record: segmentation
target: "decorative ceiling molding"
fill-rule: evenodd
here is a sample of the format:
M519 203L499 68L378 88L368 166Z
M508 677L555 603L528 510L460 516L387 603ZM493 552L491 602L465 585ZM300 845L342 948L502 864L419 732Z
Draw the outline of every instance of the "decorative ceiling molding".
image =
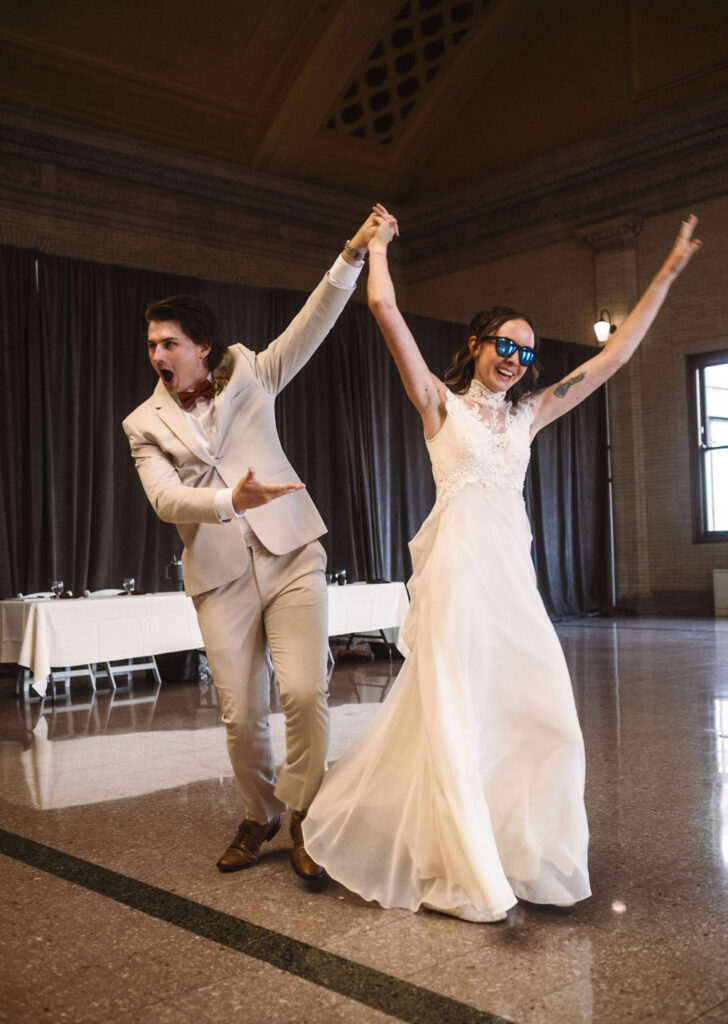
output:
M292 264L318 271L371 208L369 199L135 141L0 108L0 204L13 212L13 224L46 234L40 215L113 230L116 238L130 237L130 259L139 258L134 234L158 240L159 259L175 266L196 257L190 253L195 245L217 254L213 272L223 280L240 279L256 258L274 275L276 265ZM405 283L418 282L567 239L581 237L596 245L625 245L624 223L726 193L728 158L728 96L724 93L692 104L670 117L664 115L643 121L624 132L559 151L508 174L495 175L475 187L396 208L403 234L392 256L395 275ZM593 226L606 221L614 226L596 232Z
M411 283L491 260L495 244L498 256L520 252L572 236L583 226L639 209L641 216L726 194L728 159L728 92L724 91L668 114L646 119L622 132L564 149L507 173L494 175L480 185L404 206L399 221L407 243L406 280Z
M31 230L27 230L8 223L2 222L0 226L0 244L13 247L48 252L52 252L52 245L47 238Z
M363 218L371 204L346 193L276 176L265 172L244 170L235 165L132 140L121 140L117 137L0 108L0 153L9 161L23 162L26 174L37 177L37 166L47 164L94 176L99 179L179 193L200 199L246 209L281 219L290 216L298 222L314 224L321 230L321 210L326 209L328 219L335 220L340 214L348 224L354 210Z
M426 210L430 216L438 215L444 222L457 206L459 196L467 195L468 204L477 201L490 208L506 205L515 198L519 200L541 196L581 182L596 181L652 159L656 162L678 156L685 144L695 147L728 137L728 89L667 113L642 119L630 128L565 148L502 173L491 175L481 184L409 204L413 211Z
M371 204L352 196L256 172L246 171L225 163L54 123L52 127L45 120L0 110L0 207L4 219L17 228L48 235L48 251L81 258L175 272L181 267L205 266L209 278L277 287L286 280L291 288L308 289L366 216Z
M50 0L6 0L0 31L0 104L66 121L112 137L140 140L235 166L396 204L428 199L462 186L467 191L506 167L505 186L521 177L518 166L580 139L592 138L728 84L725 12L717 0L694 0L691 7L669 0L670 16L653 0L624 0L589 7L578 0L275 0L219 0L203 15L196 0L159 4L128 0L123 4L58 4ZM659 95L645 102L639 89L659 87ZM555 180L532 181L541 192L553 189ZM610 39L610 59L603 52L604 39ZM551 157L538 161L553 173Z
M576 233L576 237L590 246L596 254L613 250L633 249L636 244L636 240L643 223L643 218L635 215L621 216L580 228Z

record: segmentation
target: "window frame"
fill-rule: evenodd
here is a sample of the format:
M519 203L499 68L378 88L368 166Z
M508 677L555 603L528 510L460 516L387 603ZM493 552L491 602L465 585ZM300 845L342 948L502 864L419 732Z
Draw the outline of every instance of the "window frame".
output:
M727 447L722 445L715 448L708 448L703 441L706 403L704 370L711 366L728 363L728 348L711 352L686 356L690 437L689 446L691 477L693 536L693 543L728 543L728 530L715 531L706 529L706 489L705 452Z

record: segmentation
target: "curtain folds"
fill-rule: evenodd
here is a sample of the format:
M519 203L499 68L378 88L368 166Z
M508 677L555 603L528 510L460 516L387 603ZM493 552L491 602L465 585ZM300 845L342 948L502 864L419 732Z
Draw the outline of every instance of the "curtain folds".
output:
M5 381L15 380L0 414L0 598L46 588L55 577L76 593L120 584L124 576L134 575L140 590L166 589L165 566L182 549L175 528L156 519L139 484L120 423L126 414L149 395L156 380L146 358L142 309L151 300L182 292L202 296L217 312L224 337L260 350L286 326L306 298L301 292L223 284L62 258L0 246L0 363ZM407 579L411 569L407 544L433 505L435 491L419 418L408 401L374 321L363 304L350 301L328 339L277 400L277 418L284 447L330 528L324 540L331 570L346 569L352 580ZM534 534L534 557L540 588L552 615L592 612L607 605L606 538L608 534L604 397L598 394L537 437L526 493ZM461 326L414 316L406 317L432 371L441 374L463 335ZM595 350L550 340L542 345L543 383L555 382Z
M606 411L604 392L603 387L573 411L542 430L536 437L525 492L533 533L533 556L540 591L549 612L554 616L565 616L605 609L609 606L608 551L608 507ZM594 355L594 348L542 339L539 355L542 370L539 384L551 384L568 375L574 368Z

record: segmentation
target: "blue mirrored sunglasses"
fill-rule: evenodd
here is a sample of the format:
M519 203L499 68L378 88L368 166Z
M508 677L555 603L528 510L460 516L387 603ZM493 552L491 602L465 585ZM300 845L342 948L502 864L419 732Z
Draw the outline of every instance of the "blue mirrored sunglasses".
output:
M528 366L533 363L535 356L535 352L533 348L518 345L511 339L505 337L495 336L484 336L478 341L493 341L498 355L502 357L510 357L514 352L518 351L519 361L522 366Z

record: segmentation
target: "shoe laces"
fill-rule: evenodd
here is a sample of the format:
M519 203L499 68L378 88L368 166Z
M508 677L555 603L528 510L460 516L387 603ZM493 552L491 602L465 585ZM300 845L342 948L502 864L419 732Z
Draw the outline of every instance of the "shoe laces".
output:
M241 840L244 838L256 838L256 829L263 828L258 823L247 819L240 823L236 839Z

